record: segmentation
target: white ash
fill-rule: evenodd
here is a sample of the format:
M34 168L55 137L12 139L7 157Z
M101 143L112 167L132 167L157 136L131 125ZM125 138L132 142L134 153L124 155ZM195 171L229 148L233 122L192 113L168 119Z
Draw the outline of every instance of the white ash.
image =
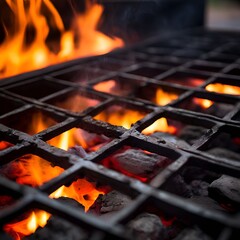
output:
M138 216L130 222L128 223L128 227L130 231L130 232L134 237L137 240L157 240L162 239L164 228L164 227L159 217L153 214L145 213L142 214Z
M221 177L211 183L209 187L209 192L210 196L214 198L218 201L218 200L221 201L222 199L230 202L230 203L238 205L239 208L240 200L240 179L238 178L233 177L225 175L222 175Z

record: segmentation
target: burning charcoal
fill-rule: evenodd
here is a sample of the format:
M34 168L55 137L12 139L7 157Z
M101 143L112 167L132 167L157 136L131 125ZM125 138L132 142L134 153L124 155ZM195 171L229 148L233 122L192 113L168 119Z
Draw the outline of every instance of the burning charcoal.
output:
M175 238L173 239L176 240L210 240L213 238L211 238L207 235L201 230L198 228L191 228L193 229L187 228L189 229L185 229Z
M153 214L143 213L130 222L129 221L128 227L130 230L131 234L135 236L137 240L158 240L162 238L163 234L164 227L159 217Z
M218 201L223 201L231 204L238 207L239 209L240 199L240 179L225 175L222 175L220 178L212 182L209 187L209 195Z
M207 151L209 153L213 155L225 158L227 158L235 160L240 160L240 154L236 153L226 149L220 148L216 148L218 147L211 149Z
M178 135L178 137L184 140L188 143L192 145L195 141L196 140L200 138L206 131L206 129L202 127L189 125L187 126L182 129L181 130Z
M121 153L115 154L111 159L114 165L115 163L117 168L119 168L124 170L139 177L148 178L154 177L160 169L164 168L165 167L170 163L169 159L163 156L160 156L156 154L148 154L142 151L142 150L133 149L129 149Z
M73 240L87 240L88 238L87 234L82 230L78 227L62 218L61 218L57 216L51 216L44 228L39 227L36 231L36 232L31 235L24 238L24 240L33 240L37 239L42 240L66 240L64 239ZM84 211L83 206L73 199L61 197L61 198L55 200L58 201L62 202L65 204L75 207L76 211Z
M216 201L208 197L204 197L200 196L201 197L196 196L195 198L195 196L190 199L188 199L192 202L197 204L203 208L206 209L214 210L219 211L225 211L225 209L220 206Z
M87 154L85 150L84 150L82 146L75 145L74 147L68 149L68 152L75 155L80 157L83 158L87 156Z
M197 180L193 180L190 184L190 186L192 193L193 196L208 196L208 189L209 183L205 182L206 181Z
M104 195L101 195L96 201L92 207L92 209L94 208L97 213L101 214L110 213L108 212L118 211L122 209L131 203L131 199L127 196L115 190L112 191Z
M165 188L168 192L173 193L180 196L187 198L191 197L191 195L192 195L189 187L185 182L181 175L177 175L169 181L165 187Z
M170 143L174 145L179 148L189 148L189 144L186 142L182 140L177 137L167 133L161 132L156 132L152 134L151 133L151 137L158 139L162 139L166 141L168 143Z

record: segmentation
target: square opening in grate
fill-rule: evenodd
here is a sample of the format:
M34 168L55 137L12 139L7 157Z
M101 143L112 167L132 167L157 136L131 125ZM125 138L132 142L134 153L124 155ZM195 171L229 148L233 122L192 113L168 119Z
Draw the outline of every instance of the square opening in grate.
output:
M105 75L107 73L104 71L102 71L98 69L90 69L78 67L74 67L74 68L62 70L62 71L51 74L54 78L67 81L84 84L84 85L88 83L90 81L97 78Z
M7 90L20 95L31 98L38 99L42 98L49 95L64 89L66 88L66 85L61 84L57 82L52 82L42 79L32 82L26 82L13 87L9 87Z
M33 108L26 110L10 116L2 119L0 121L3 124L9 127L29 134L32 135L36 134L56 124L57 124L57 122L63 120L61 119L56 120L52 115L51 115L47 112L36 108Z
M230 70L225 73L228 74L233 75L240 76L240 68L234 68Z
M161 81L165 81L167 82L176 84L186 86L193 87L197 87L203 84L208 77L208 76L192 74L191 73L177 72L173 74L168 76L165 78L161 79Z
M224 213L237 213L240 208L240 187L240 179L214 171L209 169L203 168L198 165L191 164L183 167L179 173L170 179L165 184L163 188L164 190L175 194L184 198L189 198L186 201L192 202L210 210L217 211ZM188 161L196 162L200 163L202 161L199 159L195 159L195 158Z
M153 84L149 84L147 85L136 89L135 94L136 97L142 99L150 101L160 106L164 106L171 103L172 102L178 98L184 91L180 89L168 87L160 86Z
M91 133L82 129L78 128L73 128L49 140L48 143L53 146L60 148L64 150L68 150L68 152L76 155L83 158L87 156L87 154L91 152L96 151L111 141L111 139L106 136L102 134Z
M4 225L3 228L4 232L7 234L5 239L10 239L7 236L11 236L11 239L17 240L24 239L28 240L37 239L60 239L64 236L65 239L73 239L86 240L90 238L90 234L78 226L68 221L67 217L63 218L56 215L53 215L47 211L36 208L29 207L29 210L18 216L15 220ZM63 207L74 207L76 211L83 212L82 206L77 202L71 199L61 198L56 201L63 204Z
M177 107L192 111L197 112L203 113L216 116L219 117L223 117L226 115L236 107L232 104L214 101L208 99L196 97L192 97L189 99L187 99L182 102L179 104L177 104Z
M204 127L204 124L199 122L199 125L195 125L192 120L188 119L188 123L171 118L167 117L161 117L149 126L142 131L143 134L150 136L155 139L158 140L162 141L163 140L167 143L173 144L174 145L178 147L176 148L188 148L190 144L191 145L192 145L198 140L207 132L208 128ZM192 122L192 124L189 123Z
M108 107L104 110L94 117L94 119L109 123L116 126L121 126L127 129L130 129L132 125L138 121L146 116L149 112L145 111L144 109L140 110L135 109L127 107L129 106L127 106L121 105L115 105Z
M214 62L226 63L226 64L230 63L228 64L232 63L237 60L237 57L232 55L220 54L215 54L211 56L210 56L207 58L206 59L207 61Z
M100 102L100 100L95 98L97 97L92 94L88 95L87 95L84 93L77 91L72 91L67 93L56 97L52 99L46 101L46 103L50 104L63 109L68 110L72 112L77 113L81 112L91 107L93 107L99 104Z
M163 170L174 161L173 159L165 156L154 153L138 148L126 145L121 148L101 161L101 164L108 168L124 174L130 177L135 178L143 182L149 182L159 173Z
M144 82L140 82L129 78L120 77L116 76L114 78L102 81L93 85L93 89L94 89L97 91L108 93L119 96L127 96L136 91L136 89L145 84Z
M9 98L4 96L0 96L1 107L0 108L0 116L12 111L23 106L23 104L18 101L15 101Z
M239 129L226 129L222 128L220 132L209 141L202 147L201 148L202 151L206 152L218 157L222 157L227 158L238 161L240 160L240 133Z
M213 73L221 71L223 68L223 67L211 65L210 63L208 64L207 65L207 61L205 64L194 64L189 67L190 69L194 70L198 70L206 72L215 72Z
M131 71L128 71L127 73L135 75L142 77L154 78L155 77L161 74L167 70L159 68L154 67L150 67L144 66Z

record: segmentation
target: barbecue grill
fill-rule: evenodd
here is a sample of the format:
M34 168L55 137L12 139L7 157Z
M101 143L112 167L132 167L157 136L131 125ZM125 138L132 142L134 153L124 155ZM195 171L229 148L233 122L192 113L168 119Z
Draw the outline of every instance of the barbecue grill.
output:
M0 152L1 168L14 162L24 156L37 156L47 161L53 166L58 166L65 170L59 175L46 181L40 186L35 188L17 183L3 172L0 177L1 195L10 199L7 204L3 204L0 213L0 222L2 227L19 218L22 214L34 209L39 209L61 218L81 229L88 239L133 239L128 225L142 213L156 213L166 225L182 223L179 232L197 226L205 234L213 239L223 240L238 239L240 235L240 225L239 206L226 202L224 198L219 200L224 206L221 211L206 206L200 202L191 200L174 190L179 189L175 177L184 174L190 169L198 169L197 175L191 174L191 181L201 178L199 172L210 172L211 177L223 174L231 177L240 178L239 162L233 157L208 150L217 146L224 139L228 139L234 147L234 152L239 153L240 129L239 125L240 107L240 96L209 91L207 86L217 83L239 87L240 66L239 33L235 33L200 29L194 29L169 34L163 38L156 37L141 44L100 56L80 59L17 76L1 81L0 97L1 99L0 140L6 145ZM118 191L131 199L129 204L119 211L115 212L108 220L83 211L77 211L75 207L47 196L63 186L69 186L79 179L85 179L96 184L97 189L108 188ZM107 159L125 148L139 149L150 156L152 154L170 159L167 165L146 181L106 164ZM70 151L65 151L49 141L69 130L76 128L91 134L104 135L106 142L98 148L80 156ZM178 129L189 125L201 128L201 132L189 145L174 143L163 136L154 137L144 131L162 117ZM108 114L119 112L132 111L140 117L132 119L127 127L108 118ZM41 114L47 124L47 128L32 131L29 126L37 114ZM155 96L158 89L174 96L166 105L156 101ZM197 99L211 101L212 106L208 108L199 107ZM9 239L3 232L1 239ZM107 88L109 82L115 87ZM176 189L172 189L173 184L177 185ZM234 208L233 214L228 208Z

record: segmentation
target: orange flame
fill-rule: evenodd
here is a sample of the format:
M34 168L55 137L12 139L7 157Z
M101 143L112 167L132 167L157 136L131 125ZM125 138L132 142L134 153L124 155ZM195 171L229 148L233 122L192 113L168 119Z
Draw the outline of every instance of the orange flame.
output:
M17 183L37 187L59 175L65 170L60 167L54 166L49 162L35 155L27 155L22 157L11 163L9 167L10 178L15 180ZM88 211L100 194L104 194L103 190L97 190L95 184L89 182L85 179L79 179L72 183L69 187L63 186L58 189L49 196L51 198L55 198L66 197L74 199L80 203L85 207L85 211ZM44 227L51 215L51 214L41 210L34 210L26 217L23 220L5 225L4 230L12 236L15 240L19 240L30 234L34 233L39 226ZM85 148L88 148L88 143L82 136L80 129L72 129L49 141L49 143L58 147L66 150L70 147L76 144L80 145ZM31 132L38 132L47 128L47 122L42 121L44 118L38 113L32 124Z
M199 105L200 106L204 109L207 109L213 105L215 103L212 101L207 99L195 98L193 100L195 104Z
M91 4L89 0L87 0L87 6L85 14L77 14L73 22L73 27L68 31L64 29L64 25L61 17L52 3L51 0L33 0L29 1L21 0L6 0L6 2L13 13L15 18L13 26L14 29L5 29L6 35L4 42L0 46L1 57L0 62L0 77L6 77L25 72L45 67L50 65L80 57L107 53L108 52L115 48L123 46L123 41L118 38L111 38L96 30L104 8L98 4ZM51 29L56 29L61 33L60 42L60 49L57 53L52 51L46 43L46 41ZM26 44L26 33L30 25L35 31L33 42ZM45 17L42 12L42 8L47 8L47 13ZM78 42L75 41L78 36Z
M156 96L156 103L161 106L167 105L169 103L178 98L178 95L176 94L167 92L161 89L157 89Z
M206 86L206 90L211 92L215 92L225 94L236 95L240 95L240 87L228 85L217 83L212 83L214 84L210 84Z
M175 134L177 130L174 126L170 126L168 123L166 118L163 117L159 119L152 124L148 127L143 130L142 133L148 135L149 135L155 132L166 132L171 134Z

